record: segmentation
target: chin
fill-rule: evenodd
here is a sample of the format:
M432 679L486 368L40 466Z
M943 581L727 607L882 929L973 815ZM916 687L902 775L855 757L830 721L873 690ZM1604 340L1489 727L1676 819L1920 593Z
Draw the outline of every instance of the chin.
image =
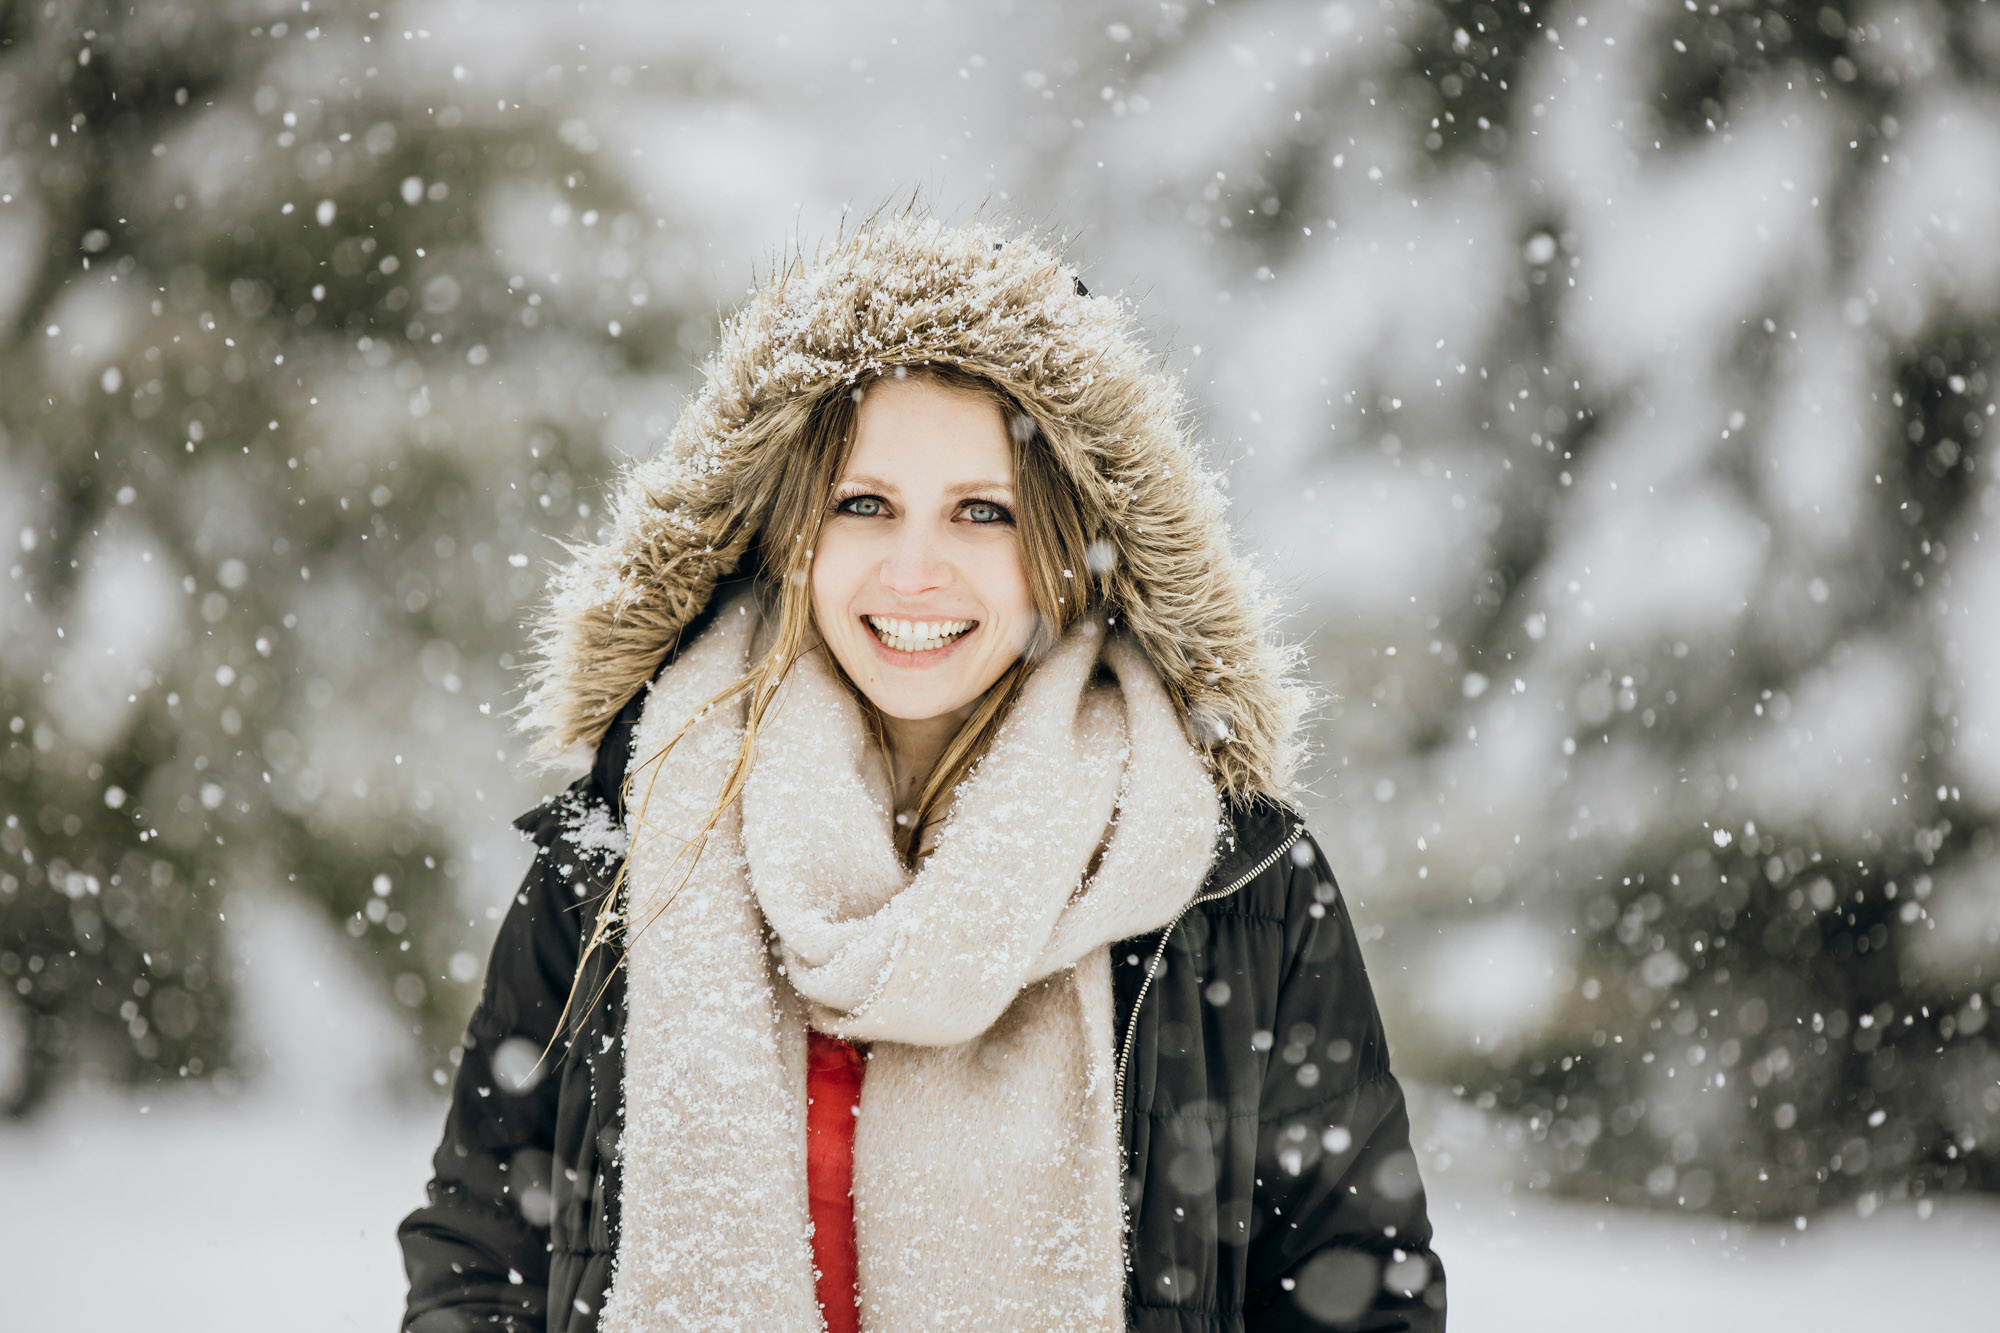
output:
M985 691L968 682L951 689L942 682L917 683L884 678L878 671L863 691L875 708L887 717L906 722L922 722L963 710L975 703Z
M963 698L955 696L940 700L936 699L887 698L870 695L870 700L879 711L886 716L902 722L922 722L945 716L967 709L979 698L982 691Z
M924 722L969 709L1004 673L1006 662L990 663L987 643L981 642L989 626L974 620L974 631L927 650L907 652L897 640L887 641L865 627L865 618L856 617L858 632L841 635L834 654L851 679L882 714L902 722Z

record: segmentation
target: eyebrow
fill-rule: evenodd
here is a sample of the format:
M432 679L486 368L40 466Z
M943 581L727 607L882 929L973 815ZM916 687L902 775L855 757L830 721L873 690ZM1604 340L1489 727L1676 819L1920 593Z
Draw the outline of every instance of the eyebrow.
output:
M944 489L947 496L960 497L978 492L1001 492L1011 496L1012 488L1010 481L985 480L974 480L955 484ZM877 491L887 494L899 494L899 489L883 479L866 475L851 475L840 478L836 483L836 488L858 487L868 491Z

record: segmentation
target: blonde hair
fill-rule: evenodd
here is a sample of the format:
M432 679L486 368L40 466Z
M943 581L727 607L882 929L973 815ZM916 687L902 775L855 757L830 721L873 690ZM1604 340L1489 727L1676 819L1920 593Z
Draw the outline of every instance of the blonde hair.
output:
M857 407L871 380L834 386L805 403L798 426L749 458L737 485L732 526L753 534L758 594L774 630L768 647L745 672L628 774L621 797L628 811L637 793L641 819L664 758L706 711L748 696L741 744L715 806L674 858L684 868L675 889L650 908L642 929L658 918L690 875L717 821L742 792L754 763L758 731L793 665L807 649L812 625L811 563L818 535L853 444ZM906 862L914 863L925 827L941 814L951 793L985 753L1032 666L1095 602L1086 557L1095 534L1086 530L1082 500L1048 448L1040 426L1006 387L954 365L930 362L884 372L899 378L919 378L946 389L986 399L1000 414L1012 444L1016 524L1023 567L1037 613L1037 625L1025 652L1000 675L944 750L922 786L898 847ZM611 886L579 963L566 1016L589 957L622 933L632 938L616 902L633 855L629 851ZM880 714L835 664L836 674L854 690L879 745L884 743Z

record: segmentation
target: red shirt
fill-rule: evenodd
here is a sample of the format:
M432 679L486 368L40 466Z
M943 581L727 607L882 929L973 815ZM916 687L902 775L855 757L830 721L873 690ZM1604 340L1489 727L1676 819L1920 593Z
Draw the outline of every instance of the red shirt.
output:
M829 1333L860 1333L852 1184L855 1123L866 1058L846 1041L808 1029L807 1114L807 1171L810 1213L813 1224L812 1250L817 1271L817 1295Z

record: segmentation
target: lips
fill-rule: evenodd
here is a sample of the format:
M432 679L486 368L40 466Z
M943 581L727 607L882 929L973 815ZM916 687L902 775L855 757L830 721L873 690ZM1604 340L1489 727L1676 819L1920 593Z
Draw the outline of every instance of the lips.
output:
M909 653L921 653L945 647L961 638L977 626L978 622L973 620L917 620L869 615L862 617L878 640L894 651Z

